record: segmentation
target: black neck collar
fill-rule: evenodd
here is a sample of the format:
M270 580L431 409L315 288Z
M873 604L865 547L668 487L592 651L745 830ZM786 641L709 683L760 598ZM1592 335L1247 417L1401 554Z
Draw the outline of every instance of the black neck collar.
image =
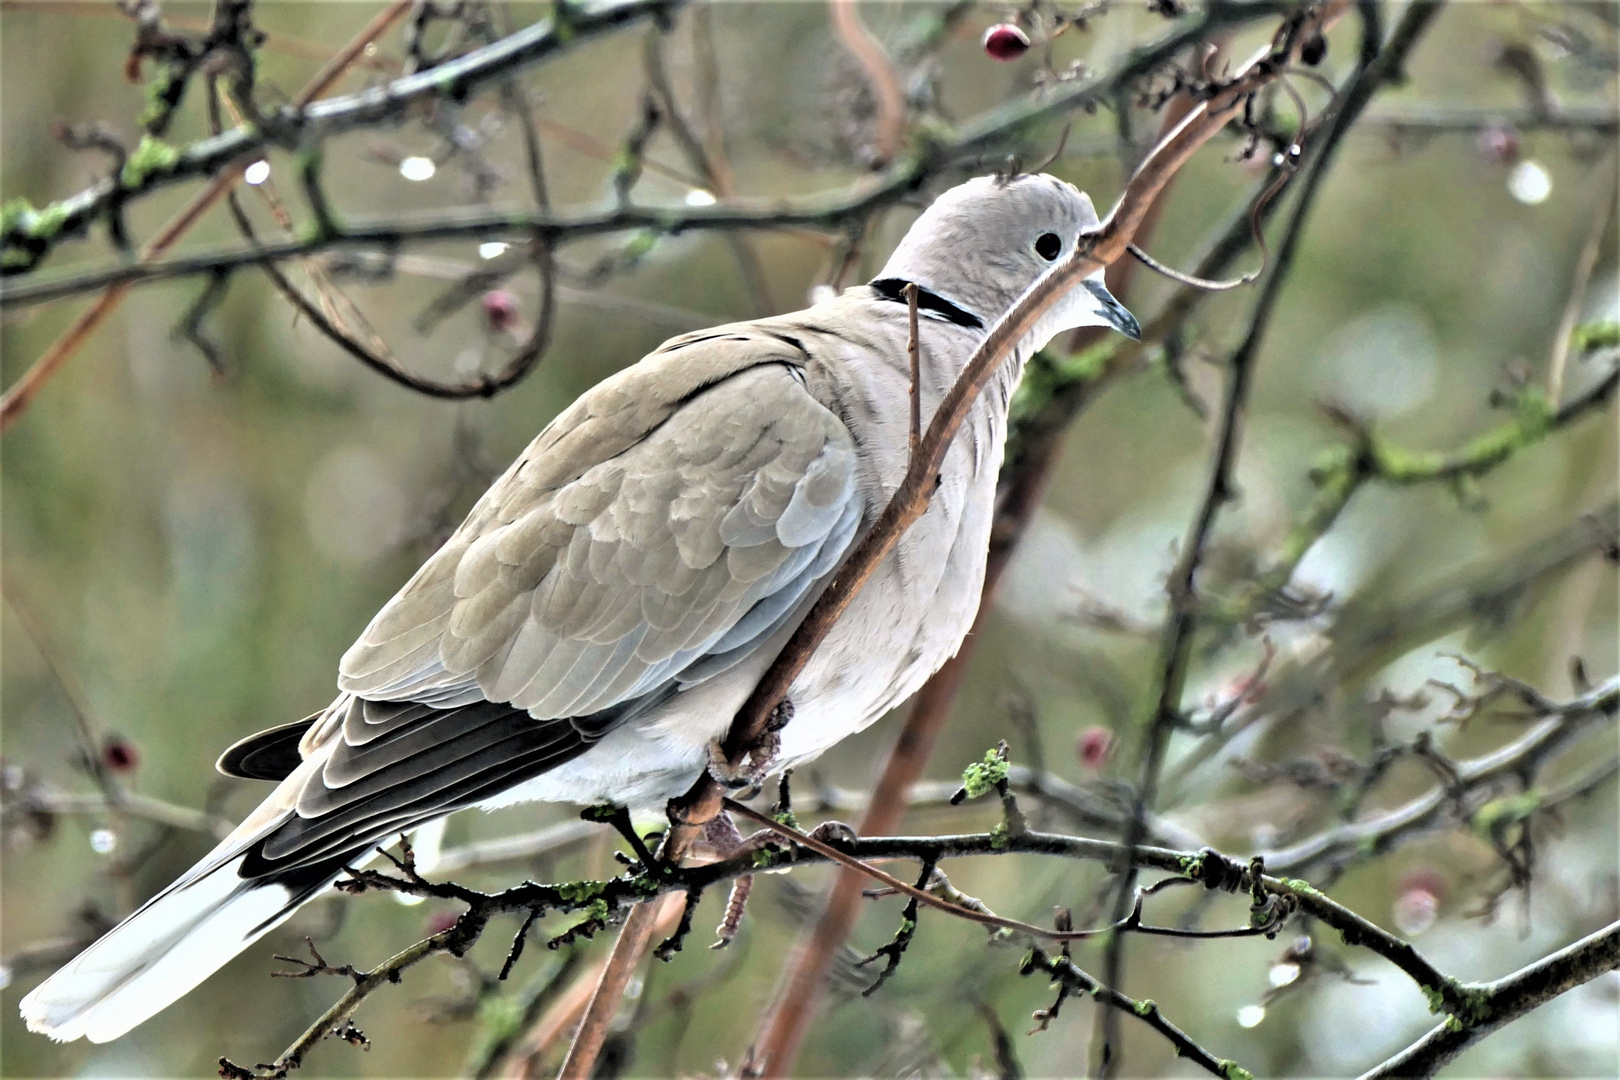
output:
M983 323L980 318L928 289L918 286L918 310L932 312L953 324L975 329L983 329ZM904 304L909 304L902 290L911 282L901 278L884 278L871 281L868 285L883 299Z

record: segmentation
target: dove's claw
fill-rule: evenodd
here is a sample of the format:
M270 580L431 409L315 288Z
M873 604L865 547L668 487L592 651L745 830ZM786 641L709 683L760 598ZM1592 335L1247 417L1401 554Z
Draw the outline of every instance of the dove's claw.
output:
M754 782L739 773L730 765L719 739L709 741L708 749L707 772L709 777L726 790L734 792L752 786Z
M842 822L829 820L820 823L808 834L811 838L834 847L847 846L858 839L858 835L852 827Z

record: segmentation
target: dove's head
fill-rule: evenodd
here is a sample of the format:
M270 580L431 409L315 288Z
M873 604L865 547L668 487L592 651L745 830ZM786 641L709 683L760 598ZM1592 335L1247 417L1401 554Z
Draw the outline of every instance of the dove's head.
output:
M907 233L874 283L912 282L978 318L986 328L994 323L1040 275L1071 253L1082 232L1100 223L1090 198L1070 183L1046 174L1025 174L1014 177L979 177L947 190L926 209ZM1031 335L1036 349L1059 332L1083 326L1106 326L1137 339L1141 334L1136 319L1108 293L1100 269L1052 305Z

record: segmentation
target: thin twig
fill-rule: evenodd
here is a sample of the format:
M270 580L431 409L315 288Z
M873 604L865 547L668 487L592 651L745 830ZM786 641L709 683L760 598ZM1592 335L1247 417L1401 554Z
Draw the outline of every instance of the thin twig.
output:
M1043 971L1061 984L1066 992L1087 994L1113 1009L1140 1019L1169 1041L1177 1057L1186 1058L1213 1075L1228 1080L1236 1075L1249 1075L1246 1070L1239 1072L1230 1060L1217 1058L1175 1025L1164 1018L1157 1005L1151 1000L1138 1001L1100 983L1064 956L1054 957L1035 947L1026 957L1022 971Z

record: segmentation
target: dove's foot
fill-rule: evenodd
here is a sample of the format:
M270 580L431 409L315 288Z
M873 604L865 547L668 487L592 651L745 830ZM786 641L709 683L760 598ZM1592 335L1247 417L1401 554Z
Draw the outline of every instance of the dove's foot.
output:
M728 859L757 849L776 836L765 829L746 838L742 837L728 812L722 811L703 826L702 839L723 859ZM753 882L753 874L744 874L734 880L722 920L716 928L716 940L710 947L719 950L729 945L738 932Z
M708 746L707 772L710 778L729 792L743 792L737 798L745 800L758 792L775 763L781 746L780 732L794 717L794 708L791 701L784 700L775 707L768 717L764 731L745 754L746 766L733 768L728 760L720 740L711 740Z
M728 812L723 810L702 826L702 840L716 852L722 859L731 857L741 851L745 842Z
M857 832L850 826L842 822L829 820L822 822L807 834L811 838L836 848L843 848L853 844L858 838Z
M753 786L753 782L730 765L720 739L712 739L708 744L707 749L708 757L706 769L710 778L729 792L735 792Z
M774 765L781 748L780 733L794 717L794 706L790 700L784 699L772 711L766 722L765 730L749 751L749 765L745 775L756 789L760 787Z

